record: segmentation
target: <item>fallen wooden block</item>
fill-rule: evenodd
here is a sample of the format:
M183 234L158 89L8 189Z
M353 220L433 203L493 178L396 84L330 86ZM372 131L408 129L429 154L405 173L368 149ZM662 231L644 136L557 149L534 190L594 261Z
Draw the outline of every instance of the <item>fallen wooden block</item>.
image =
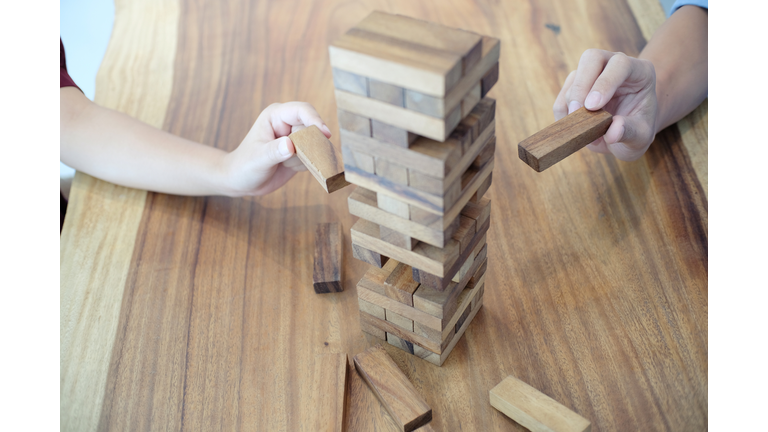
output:
M381 346L374 346L354 357L355 366L363 380L367 383L398 426L402 432L411 431L428 423L432 420L432 410L392 359Z
M575 413L548 396L527 384L510 375L490 391L490 402L492 406L520 424L526 428L535 431L568 432L583 432L591 430L591 425L588 420Z
M335 354L323 354L315 357L314 374L312 385L316 386L313 393L313 405L316 414L314 424L308 430L330 432L341 432L345 430L346 407L348 398L347 383L349 375L349 358L344 352Z
M518 150L519 158L537 172L541 172L582 148L605 134L612 121L612 115L604 110L590 111L583 107L565 117L524 140L518 144Z
M336 152L332 144L316 126L313 125L304 129L295 132L289 135L289 137L293 143L298 157L305 165L310 172L327 192L332 193L350 184L345 179L342 159Z
M317 225L315 236L315 244L313 274L314 291L319 294L343 291L342 280L342 233L340 223L322 223Z

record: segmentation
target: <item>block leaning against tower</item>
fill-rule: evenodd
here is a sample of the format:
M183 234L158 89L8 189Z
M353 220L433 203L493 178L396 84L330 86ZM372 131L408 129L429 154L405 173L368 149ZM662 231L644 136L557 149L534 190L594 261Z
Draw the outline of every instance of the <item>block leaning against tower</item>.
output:
M491 202L483 196L491 186L495 147L495 100L485 96L498 79L500 40L416 19L375 11L329 46L337 105L346 180L358 186L348 198L349 212L360 218L350 230L354 257L372 265L357 286L362 330L440 367L482 306L487 261L486 240L490 222Z

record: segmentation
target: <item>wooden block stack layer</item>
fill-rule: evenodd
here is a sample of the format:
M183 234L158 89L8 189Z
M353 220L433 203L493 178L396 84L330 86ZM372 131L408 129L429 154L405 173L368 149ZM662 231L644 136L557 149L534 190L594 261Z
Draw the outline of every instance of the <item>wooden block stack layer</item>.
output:
M495 100L485 96L498 79L499 40L399 15L374 12L330 45L346 182L358 185L348 200L350 212L360 218L351 229L353 256L374 266L358 284L362 330L440 366L482 305L482 296L487 262L485 240L490 224L490 201L484 196L491 184L496 144L495 127Z

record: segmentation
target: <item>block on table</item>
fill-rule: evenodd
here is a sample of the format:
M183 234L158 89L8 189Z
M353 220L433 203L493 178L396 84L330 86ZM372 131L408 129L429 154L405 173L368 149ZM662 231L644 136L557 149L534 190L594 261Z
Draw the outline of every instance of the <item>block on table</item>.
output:
M322 223L317 225L315 235L314 265L313 268L313 283L315 292L319 294L326 293L339 292L343 291L342 280L342 264L343 260L342 253L343 247L341 225L338 223Z
M348 396L347 383L349 379L349 360L347 354L343 353L323 354L315 356L312 384L313 388L313 405L316 413L315 420L312 430L326 432L341 432L345 430L346 408Z
M348 185L345 179L343 163L332 144L316 126L313 125L297 131L289 135L289 139L293 142L297 155L309 171L327 192L331 193Z
M526 429L557 432L583 432L591 430L591 423L587 420L533 387L510 375L501 382L490 391L490 402L492 406L520 424Z
M430 422L432 418L432 411L422 396L418 393L413 385L381 346L374 346L363 352L354 356L354 363L363 380L367 383L400 429L404 431L411 431Z

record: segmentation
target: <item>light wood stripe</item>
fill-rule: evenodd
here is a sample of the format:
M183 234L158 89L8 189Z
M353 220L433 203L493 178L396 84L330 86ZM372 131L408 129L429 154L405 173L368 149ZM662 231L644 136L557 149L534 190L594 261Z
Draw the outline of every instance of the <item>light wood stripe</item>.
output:
M111 356L118 324L124 289L134 249L134 242L141 220L147 195L146 191L121 187L78 172L73 182L67 214L60 241L60 423L62 431L92 431L98 428ZM96 80L96 103L128 114L156 127L162 127L171 95L174 63L178 34L179 4L177 0L154 1L150 0L127 1L117 0L115 21L111 39Z

